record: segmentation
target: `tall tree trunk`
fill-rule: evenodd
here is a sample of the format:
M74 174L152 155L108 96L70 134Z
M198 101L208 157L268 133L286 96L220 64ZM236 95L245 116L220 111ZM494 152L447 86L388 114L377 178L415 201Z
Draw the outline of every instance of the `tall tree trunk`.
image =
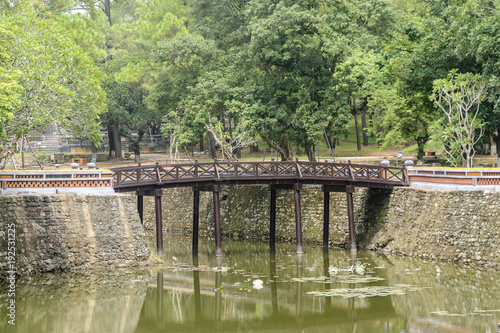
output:
M418 137L416 138L417 144L417 159L420 160L423 158L424 154L424 148L426 143L428 139L428 137Z
M355 127L356 131L357 149L359 151L361 150L361 146L359 128L357 113L354 113Z
M314 145L309 145L308 150L307 148L308 153L308 157L309 161L314 162L316 162L315 151L315 145L313 144Z
M209 132L211 131L207 131L208 141L208 147L210 158L214 159L217 158L216 141L212 133Z
M98 162L97 161L97 157L98 149L96 145L92 141L91 146L92 158L91 162L94 163Z
M250 153L257 153L259 152L259 148L258 143L254 143L256 144L252 144L248 147L250 147Z
M373 115L371 112L369 115L369 125L370 129L374 129L373 128ZM370 136L372 138L376 137L375 136L373 130L372 130Z
M287 138L281 138L280 141L281 150L279 150L279 153L282 161L288 161L293 159L292 151L290 142L289 141Z
M140 152L140 145L139 145L142 140L145 133L145 131L141 130L138 131L138 136L134 141L131 136L130 138L129 136L129 140L131 140L130 146L134 154L134 160L136 163L140 163L141 159Z
M120 135L118 133L118 126L114 123L109 126L108 127L109 149L109 154L110 158L112 158L117 157L121 159L122 158L121 139Z
M24 169L25 167L24 150L24 145L25 137L26 136L22 135L21 140L21 169Z
M199 147L199 151L202 152L204 151L204 145L203 134L201 134L200 137Z
M110 4L110 0L105 0L104 3L104 11L108 19L109 24L111 27L112 23L111 18Z
M113 129L111 125L107 128L109 147L109 158L113 158L114 157L115 147L115 142L114 140Z
M363 146L367 146L369 145L368 138L367 127L366 116L366 112L364 109L361 113L362 125L363 144Z

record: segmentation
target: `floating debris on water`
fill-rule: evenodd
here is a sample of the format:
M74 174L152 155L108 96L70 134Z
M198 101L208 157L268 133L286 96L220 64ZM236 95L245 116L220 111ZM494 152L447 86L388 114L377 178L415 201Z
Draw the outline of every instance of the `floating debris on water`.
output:
M291 281L298 282L305 282L328 283L347 283L351 284L376 282L386 280L383 278L371 276L347 275L349 276L335 276L330 278L325 276L315 277L308 277L292 278Z
M333 282L344 283L368 283L382 281L387 280L384 278L382 278L374 276L366 276L351 275L347 276L339 276L334 279Z
M395 295L404 295L410 291L418 291L426 288L423 288L411 285L398 284L394 286L377 286L362 288L350 289L352 288L332 289L324 291L318 291L308 292L307 294L318 296L332 297L351 298L358 298L379 297Z
M494 316L495 311L496 312L500 312L500 309L490 310L483 310L475 309L474 311L470 313L460 314L454 313L450 313L447 311L434 311L429 313L432 314L440 316L456 317L477 316L489 316L487 317Z

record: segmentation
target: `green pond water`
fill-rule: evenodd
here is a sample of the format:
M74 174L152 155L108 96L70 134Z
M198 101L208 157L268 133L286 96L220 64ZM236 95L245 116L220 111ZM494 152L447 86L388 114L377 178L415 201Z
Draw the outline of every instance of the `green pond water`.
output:
M192 258L190 238L177 235L165 235L165 265L157 267L74 273L46 274L16 280L16 326L8 324L6 305L10 301L5 284L1 289L1 311L0 332L272 332L491 332L495 332L500 318L500 286L497 272L464 267L450 264L363 252L358 253L353 257L350 252L335 250L324 252L320 246L305 245L303 255L296 255L294 244L277 244L275 254L270 254L267 243L223 239L223 258L215 258L213 240L200 239L200 252L198 258Z

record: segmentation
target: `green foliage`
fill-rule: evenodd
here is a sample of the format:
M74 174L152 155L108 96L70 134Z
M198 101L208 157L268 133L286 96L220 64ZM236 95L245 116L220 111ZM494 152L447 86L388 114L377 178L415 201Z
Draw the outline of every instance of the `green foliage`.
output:
M108 28L107 19L104 13L100 12L96 12L91 16L86 13L76 13L69 15L59 15L54 18L63 26L65 35L75 41L87 54L91 56L94 61L101 61L105 60L107 56L106 47L106 35Z
M63 128L75 137L85 137L98 144L100 140L98 120L100 114L104 108L105 96L100 86L100 74L93 62L74 42L65 36L60 27L53 19L39 17L35 7L27 6L12 14L1 17L0 24L0 31L6 31L14 37L6 39L6 50L12 57L5 63L5 69L19 75L17 81L23 89L18 104L13 108L14 118L8 123L8 133L19 137L50 124L56 124L59 128Z
M308 152L321 140L324 130L330 134L344 132L350 119L350 101L361 96L368 97L369 82L374 79L374 73L364 74L364 52L377 47L379 42L388 36L387 28L393 21L390 6L384 1L342 1L334 3L326 1L272 1L264 0L219 2L207 0L192 3L193 26L205 36L203 40L191 35L179 36L159 47L158 54L165 67L159 77L152 96L156 106L164 108L167 115L165 133L175 132L184 146L192 145L204 130L209 119L223 123L231 130L239 129L258 136L280 153L283 160L292 159L291 144L298 145ZM378 68L372 63L370 69L376 72Z
M106 75L103 85L108 97L108 111L103 115L103 119L113 119L116 124L120 127L120 134L131 139L134 139L132 132L138 132L146 133L149 128L158 131L161 123L161 116L156 109L150 108L146 102L148 91L139 84L123 82L116 79L116 73L119 73L121 68L127 65L130 61L125 57L108 61L101 67Z
M408 138L412 137L419 142L421 155L423 151L423 146L429 137L428 126L439 117L435 107L429 97L432 93L434 80L445 77L452 68L457 68L459 73L471 73L480 74L488 80L487 98L480 109L480 116L486 125L485 129L487 133L495 133L500 126L499 118L495 114L499 108L499 75L498 50L500 31L498 2L478 0L440 2L420 0L415 2L402 22L400 38L387 49L390 55L390 73L399 95L405 99L405 107L401 112L397 112L403 137Z
M6 133L6 127L9 121L13 119L15 110L20 104L19 98L23 88L18 84L19 71L12 70L8 70L4 67L9 63L11 56L7 51L7 45L10 39L14 38L10 32L0 27L0 142L5 139Z

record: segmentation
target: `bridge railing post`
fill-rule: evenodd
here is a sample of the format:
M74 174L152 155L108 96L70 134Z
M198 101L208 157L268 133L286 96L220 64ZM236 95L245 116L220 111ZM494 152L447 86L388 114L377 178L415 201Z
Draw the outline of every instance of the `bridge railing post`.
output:
M353 180L354 180L354 175L351 164L351 160L348 160L348 168L349 178Z
M415 163L411 160L407 160L404 162L403 179L403 183L409 183L409 179L408 172L409 168L413 166L414 164Z
M198 162L197 158L196 160L195 158L195 164L194 168L195 178L198 179L199 177Z
M295 159L296 169L297 175L302 178L302 174L300 168L298 158Z
M140 183L141 175L141 163L139 162L137 167L136 170L136 181L138 185Z
M214 170L214 175L218 180L220 177L217 166L217 158L214 158L214 164L213 162Z
M389 171L390 161L386 160L384 160L381 162L381 166L383 170L383 179L388 180L389 176Z
M158 183L161 182L160 172L159 168L160 170L159 162L156 162L155 169L156 176L156 180Z

